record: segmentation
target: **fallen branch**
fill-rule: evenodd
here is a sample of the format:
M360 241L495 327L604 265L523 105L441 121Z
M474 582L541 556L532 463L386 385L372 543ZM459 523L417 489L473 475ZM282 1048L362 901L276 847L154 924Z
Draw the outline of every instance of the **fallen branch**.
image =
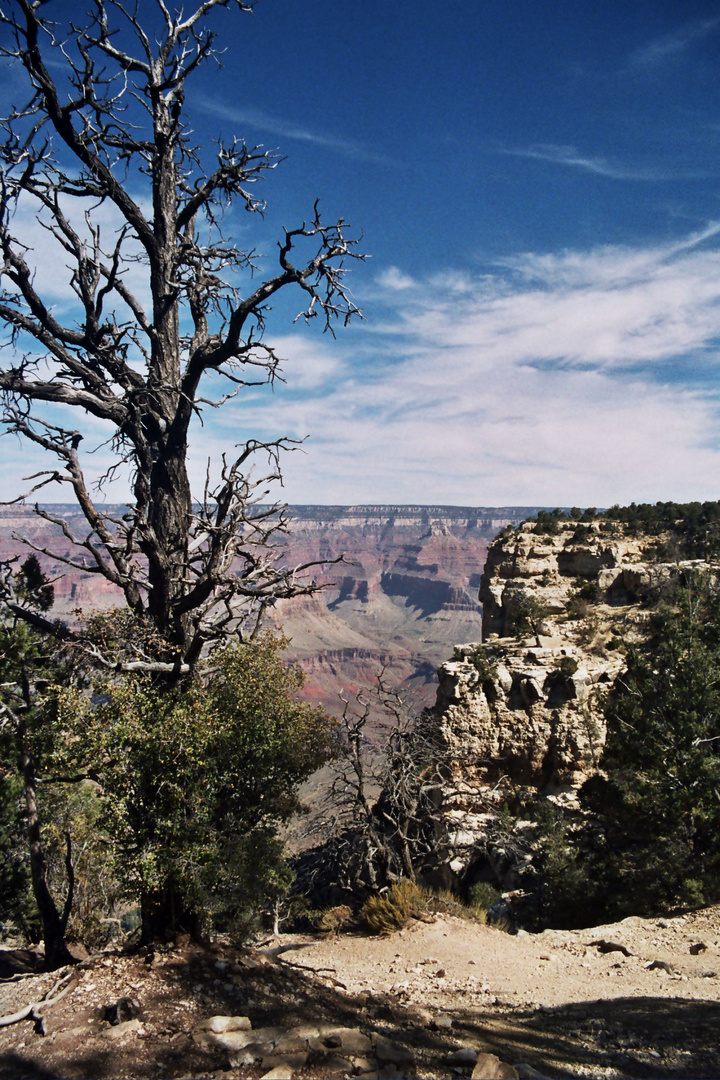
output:
M284 964L315 975L322 975L335 986L347 990L346 985L329 973L337 974L337 969L330 967L315 968L295 961L289 960L284 957L279 957L280 962Z
M311 941L313 942L305 942L288 944L279 946L269 949L261 948L257 950L263 955L276 958L285 952L308 948L318 947L322 942Z
M33 971L29 972L16 973L8 977L0 979L0 985L16 982L29 978L35 978L38 976L38 972Z
M44 1011L53 1006L69 993L77 983L77 971L68 969L48 992L38 1001L32 1003L14 1013L0 1016L0 1027L6 1027L26 1019L30 1019L42 1026L44 1019Z

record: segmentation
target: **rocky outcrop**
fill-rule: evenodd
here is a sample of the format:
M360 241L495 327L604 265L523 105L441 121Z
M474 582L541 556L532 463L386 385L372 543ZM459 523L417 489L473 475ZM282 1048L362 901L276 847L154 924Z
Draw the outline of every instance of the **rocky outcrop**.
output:
M628 535L621 524L602 522L558 522L555 533L539 533L531 522L504 531L490 547L479 591L484 613L482 641L456 646L454 658L441 666L435 713L438 737L448 757L448 779L442 799L456 881L468 876L481 848L486 859L488 826L504 803L521 803L527 795L538 790L557 800L574 800L578 787L596 766L606 737L601 699L623 670L626 644L642 635L651 604L673 579L697 565L694 561L662 562L657 560L658 537Z

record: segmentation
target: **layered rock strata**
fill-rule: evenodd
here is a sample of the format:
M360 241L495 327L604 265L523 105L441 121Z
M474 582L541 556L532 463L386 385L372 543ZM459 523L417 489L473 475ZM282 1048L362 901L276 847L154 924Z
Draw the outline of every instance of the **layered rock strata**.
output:
M444 822L448 830L454 883L487 873L474 864L487 858L488 827L503 804L518 804L532 792L541 791L556 800L574 800L579 786L597 765L606 735L601 699L624 669L625 645L643 635L651 603L673 578L701 564L693 561L658 562L659 537L630 536L621 524L601 522L559 522L555 534L539 533L531 522L504 531L490 547L480 587L483 616L482 641L456 646L453 659L441 665L435 711L438 738L448 759L448 778L442 801ZM502 852L493 869L501 879ZM512 880L499 881L505 887L512 887Z
M525 507L379 506L297 506L290 508L290 534L277 536L279 565L290 566L328 560L314 572L323 589L313 596L277 602L267 613L267 626L283 632L290 641L286 657L307 672L304 696L335 713L341 711L340 692L352 695L363 685L373 685L381 669L392 683L412 691L421 707L432 703L436 688L435 667L447 656L451 643L480 635L479 572L491 541L503 527L518 523L539 508ZM79 556L68 539L68 533L84 540L88 526L75 504L53 504L46 508L57 523L35 515L29 506L0 507L0 559L23 558L29 553L20 538L28 539L37 551L56 552L40 556L43 568L55 584L54 616L74 620L78 613L111 609L124 603L121 591L98 574L69 567L65 560ZM123 517L126 507L105 507L116 518Z

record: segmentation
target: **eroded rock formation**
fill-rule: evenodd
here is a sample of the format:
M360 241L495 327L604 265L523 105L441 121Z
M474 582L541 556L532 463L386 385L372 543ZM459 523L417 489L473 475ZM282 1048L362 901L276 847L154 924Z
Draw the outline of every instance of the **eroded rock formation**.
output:
M323 591L313 596L278 602L268 613L267 624L283 631L290 641L286 656L306 671L305 697L337 713L340 709L340 690L353 695L361 685L373 685L382 668L391 682L413 690L422 706L432 702L435 691L435 667L447 656L453 642L480 635L479 574L490 542L504 526L520 522L538 507L366 506L297 506L290 509L291 527L279 553L282 564L291 565L326 559L330 564L316 572ZM29 551L17 538L26 537L40 551L56 551L60 559L41 554L42 567L55 584L55 616L73 620L77 611L106 610L123 603L122 593L99 575L69 567L63 560L77 555L60 526L34 514L29 506L0 507L0 558L24 558ZM85 538L87 526L75 504L58 504L47 508L74 535ZM111 512L120 518L126 509L118 505ZM342 555L343 563L331 562Z
M691 561L658 561L658 537L629 535L624 526L606 520L587 523L560 521L554 534L540 533L532 523L506 529L490 547L479 591L483 609L483 641L456 646L454 658L441 666L435 713L439 738L449 757L448 780L443 796L444 819L448 828L454 884L480 871L472 869L482 849L486 860L488 828L503 804L514 805L536 790L557 800L574 800L578 787L596 766L606 736L601 699L623 670L625 645L642 635L652 602L673 579L699 563ZM502 851L493 870L502 879ZM512 876L500 884L513 886Z

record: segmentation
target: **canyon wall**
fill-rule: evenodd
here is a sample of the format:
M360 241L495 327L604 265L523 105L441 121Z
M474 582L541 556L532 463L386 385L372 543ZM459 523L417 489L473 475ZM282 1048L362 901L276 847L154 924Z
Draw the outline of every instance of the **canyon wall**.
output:
M449 834L454 884L488 870L488 824L496 820L500 806L520 805L529 794L540 791L557 801L574 800L579 786L596 765L606 736L601 699L623 670L625 645L642 636L652 602L672 578L701 563L690 561L659 562L657 537L635 536L619 523L561 521L550 535L529 522L504 531L490 547L480 587L483 609L482 638L456 647L454 657L439 668L439 686L434 715L438 738L448 762L447 779L441 807ZM512 888L512 880L500 882Z
M340 689L351 696L361 685L371 685L383 667L390 683L412 690L418 708L433 702L437 687L436 667L446 658L454 642L480 635L481 613L477 592L489 544L501 529L527 517L527 508L477 508L414 506L361 506L353 507L294 507L287 562L344 557L343 563L329 566L318 576L327 588L310 598L276 604L271 617L291 640L289 652L306 673L306 695L337 712Z
M344 562L324 567L317 576L326 587L314 596L276 604L269 621L289 637L288 659L301 665L306 674L305 696L338 712L340 690L353 694L362 684L371 684L384 666L390 681L415 690L419 706L432 703L437 688L435 669L450 652L454 642L479 637L481 612L476 594L489 543L503 527L520 522L538 507L350 506L299 506L290 508L291 528L281 556L285 565L344 557ZM72 619L76 611L105 610L122 602L121 592L98 575L69 568L61 560L73 551L61 528L36 516L28 506L0 507L0 559L28 553L18 539L24 536L40 548L57 554L41 556L44 568L55 581L57 615ZM87 525L74 504L47 507L76 537L86 537ZM118 506L112 510L118 517L126 508Z

